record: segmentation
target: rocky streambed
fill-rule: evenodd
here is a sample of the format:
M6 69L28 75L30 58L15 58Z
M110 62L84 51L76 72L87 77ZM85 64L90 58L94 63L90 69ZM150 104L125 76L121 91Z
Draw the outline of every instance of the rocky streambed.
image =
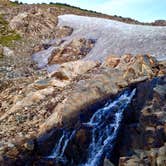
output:
M43 134L38 138L28 142L27 150L21 153L19 157L15 160L5 161L8 163L18 165L41 165L70 166L93 166L130 165L143 164L156 165L165 164L165 152L166 148L165 144L166 138L165 127L166 113L165 115L166 87L166 77L159 77L152 80L134 84L116 95L110 96L91 105L82 111L76 118L74 124L66 125L62 127L56 127Z
M165 99L166 91L166 77L162 77L160 78L155 78L151 80L136 84L118 94L118 95L107 98L90 106L77 117L77 123L70 128L66 127L59 129L58 128L51 130L49 134L40 137L37 141L38 147L35 154L39 157L34 158L32 163L41 164L65 165L98 166L105 166L107 161L111 161L109 165L113 164L116 165L133 165L140 164L147 165L145 164L154 165L165 164L165 153L166 145L165 147L166 134L164 129L166 116L164 112L166 97ZM152 154L154 149L156 150L156 155ZM157 115L161 114L162 111L162 114L159 118ZM148 116L145 110L148 110ZM123 154L126 158L122 158ZM147 89L145 93L145 88Z

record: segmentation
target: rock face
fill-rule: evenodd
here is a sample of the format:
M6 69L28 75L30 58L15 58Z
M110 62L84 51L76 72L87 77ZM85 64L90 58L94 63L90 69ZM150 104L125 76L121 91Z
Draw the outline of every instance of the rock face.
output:
M99 100L105 96L107 96L110 94L115 94L122 88L126 87L131 84L134 83L146 80L146 79L151 78L157 75L159 71L155 69L157 66L157 61L153 58L147 55L143 56L139 55L134 57L131 56L129 61L125 62L126 60L126 56L123 57L119 59L119 64L114 68L111 66L106 67L105 69L101 69L99 73L98 73L92 76L94 77L83 82L83 80L77 83L79 84L74 86L76 86L71 92L69 96L65 98L63 102L58 104L54 109L52 114L41 127L41 132L45 131L51 128L56 125L64 123L65 124L75 117L77 117L81 109L98 100ZM103 67L107 62L107 61L101 66Z
M150 99L146 102L141 110L142 111L135 111L135 115L130 115L134 118L128 120L128 124L125 126L123 139L122 141L123 143L120 148L121 156L119 166L127 166L139 164L157 166L166 165L166 142L165 120L166 118L165 109L166 97L165 99L166 91L166 78L164 78L158 81L156 86L152 89L150 93L147 91L152 88L150 84L144 85L146 84L142 83L140 90L137 95L138 98L142 97L142 100L146 101L145 97ZM148 88L145 93L142 88ZM139 107L141 105L139 102ZM135 116L135 121L134 119Z

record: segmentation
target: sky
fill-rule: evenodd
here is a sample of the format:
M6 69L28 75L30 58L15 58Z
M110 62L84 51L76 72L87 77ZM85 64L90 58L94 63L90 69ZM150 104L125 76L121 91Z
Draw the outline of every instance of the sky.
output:
M84 9L92 10L103 13L111 15L116 15L125 17L129 17L143 22L151 22L155 20L161 19L165 19L166 21L166 0L19 0L19 2L30 3L40 3L44 2L46 3L53 2L57 2L66 3L75 6L80 7Z

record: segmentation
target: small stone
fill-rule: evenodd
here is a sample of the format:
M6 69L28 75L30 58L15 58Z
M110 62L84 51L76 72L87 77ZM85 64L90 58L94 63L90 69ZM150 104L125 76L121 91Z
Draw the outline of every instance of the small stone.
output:
M15 56L14 55L14 51L7 47L4 47L3 50L3 55L7 57Z
M40 80L34 83L34 87L37 89L44 89L48 87L49 85L50 87L50 80L46 79L42 79L44 80Z
M10 143L8 143L8 147L11 148L15 147L14 146L14 144Z
M27 150L32 151L34 148L34 141L30 141L26 143L25 142L24 146Z

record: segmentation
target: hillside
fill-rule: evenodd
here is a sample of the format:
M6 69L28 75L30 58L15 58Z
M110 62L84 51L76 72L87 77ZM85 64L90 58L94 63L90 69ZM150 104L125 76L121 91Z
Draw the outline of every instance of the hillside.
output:
M108 166L117 165L121 166L150 165L154 165L161 166L165 164L166 150L166 132L165 128L166 88L166 32L165 21L159 20L150 24L141 23L132 19L115 16L110 16L95 12L81 9L63 4L33 4L33 5L13 3L6 0L1 0L0 3L0 165L4 166L23 165L31 165L78 166Z

